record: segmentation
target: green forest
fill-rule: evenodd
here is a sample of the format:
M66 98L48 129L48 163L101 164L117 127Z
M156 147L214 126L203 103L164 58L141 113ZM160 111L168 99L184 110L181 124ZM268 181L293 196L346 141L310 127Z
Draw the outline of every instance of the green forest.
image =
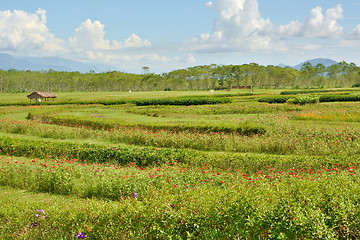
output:
M289 89L293 88L297 89L306 88L332 88L355 87L360 85L360 68L353 63L348 63L344 61L337 64L326 67L322 64L318 64L314 66L310 63L305 63L300 70L289 67L282 67L270 65L264 66L255 63L239 65L218 65L214 64L208 65L191 67L184 69L175 70L167 73L157 74L146 71L142 74L138 74L126 73L118 71L111 71L99 73L91 72L87 73L73 72L61 72L52 70L46 71L20 71L12 69L6 71L0 70L0 92L4 93L7 92L12 93L21 92L44 91L66 92L81 91L91 92L96 91L146 91L153 90L160 91L195 90L223 89L242 88L258 88L262 89L273 88ZM142 68L146 70L150 70L146 67Z

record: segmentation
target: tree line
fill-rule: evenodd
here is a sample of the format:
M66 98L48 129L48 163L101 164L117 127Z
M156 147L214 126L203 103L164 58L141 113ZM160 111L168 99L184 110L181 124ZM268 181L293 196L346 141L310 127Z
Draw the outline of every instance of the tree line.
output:
M256 88L334 88L360 86L360 68L353 63L342 62L326 67L322 63L315 66L308 62L304 64L300 70L294 69L290 67L282 67L270 65L264 66L255 63L239 65L217 65L215 64L191 67L160 74L155 74L148 71L142 74L134 74L117 71L111 71L100 73L91 72L87 73L55 71L54 70L44 71L20 71L11 69L6 71L0 70L0 92L17 92L50 91L59 92L64 91L123 91L178 90L207 90L211 89Z

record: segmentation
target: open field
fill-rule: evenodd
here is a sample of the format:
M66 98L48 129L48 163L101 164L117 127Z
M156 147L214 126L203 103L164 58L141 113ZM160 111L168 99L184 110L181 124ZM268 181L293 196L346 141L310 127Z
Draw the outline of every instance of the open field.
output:
M245 90L216 92L211 97L209 91L141 92L58 93L57 105L36 104L26 105L26 94L1 94L0 102L0 186L0 239L76 239L85 234L87 239L296 239L360 239L359 183L360 179L360 126L359 103L338 101L299 105L295 104L259 102L260 98L286 96L279 90L260 90L251 95ZM333 100L335 92L300 92L299 95L315 98L329 94ZM158 105L139 105L145 99L151 102ZM338 94L356 94L351 88ZM211 104L212 99L217 99L217 104Z

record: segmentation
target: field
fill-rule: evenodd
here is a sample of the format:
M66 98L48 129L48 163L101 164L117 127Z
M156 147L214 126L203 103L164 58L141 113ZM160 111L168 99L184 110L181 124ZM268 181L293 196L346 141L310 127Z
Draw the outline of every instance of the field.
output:
M251 95L246 90L217 91L213 94L203 91L60 93L53 103L30 104L26 99L26 94L0 94L0 239L360 239L360 233L360 131L359 105L356 91L348 89L317 92L307 91L283 94L279 90L257 90ZM307 103L308 99L321 100Z

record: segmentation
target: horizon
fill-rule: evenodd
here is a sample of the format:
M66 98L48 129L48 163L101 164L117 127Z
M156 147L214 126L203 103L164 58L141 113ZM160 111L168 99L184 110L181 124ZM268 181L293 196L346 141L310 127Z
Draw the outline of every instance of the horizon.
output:
M212 0L171 2L160 0L154 2L105 0L101 2L73 1L66 0L59 2L40 0L30 1L21 0L5 2L0 8L0 21L4 24L0 25L0 53L6 53L17 58L42 57L57 57L95 65L108 65L119 71L134 73L141 73L143 65L149 67L150 72L159 73L196 66L213 64L224 65L238 65L250 63L257 63L261 65L278 65L283 64L291 66L310 60L320 58L331 59L338 62L345 61L359 65L360 19L357 14L360 9L360 4L354 0L350 0L346 2L330 0L291 2L280 0L270 2L265 0Z

